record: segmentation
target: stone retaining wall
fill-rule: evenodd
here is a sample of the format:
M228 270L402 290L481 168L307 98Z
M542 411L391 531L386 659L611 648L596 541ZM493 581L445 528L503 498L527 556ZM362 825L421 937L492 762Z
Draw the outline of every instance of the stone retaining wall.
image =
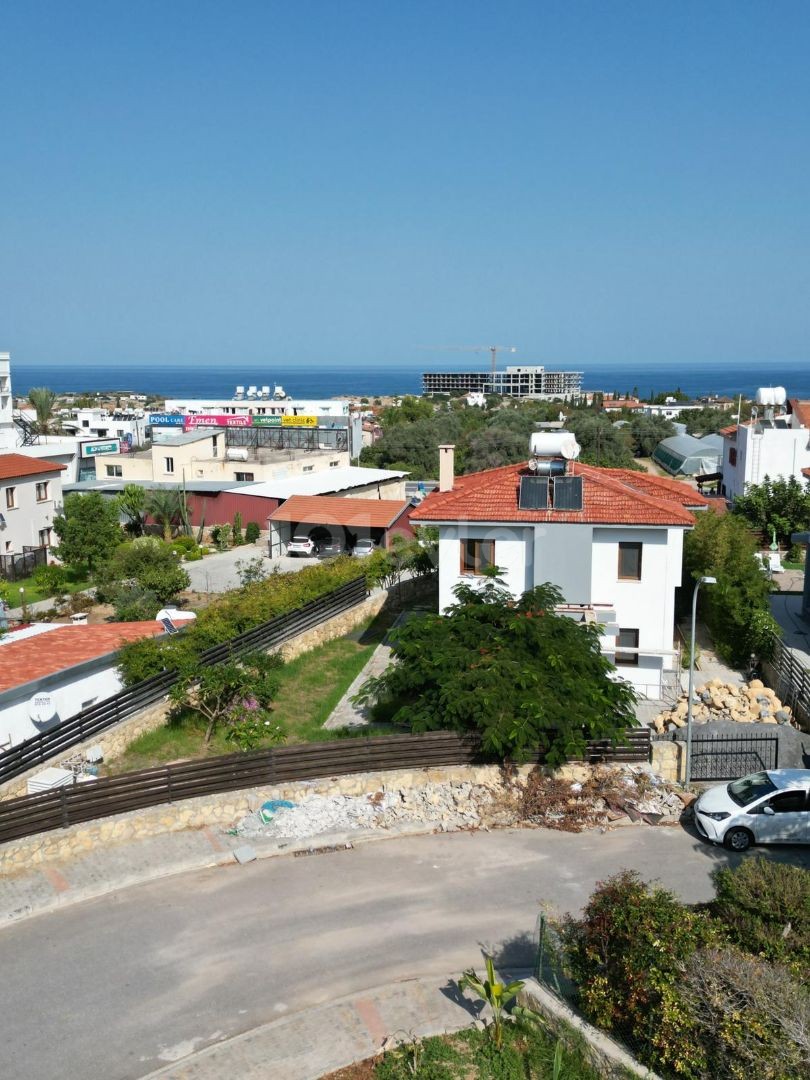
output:
M209 826L227 828L271 799L286 799L299 803L306 795L359 795L379 791L410 789L430 783L473 783L495 788L502 784L501 767L489 766L455 766L374 772L246 789L190 799L171 804L164 804L40 834L0 845L0 874L11 874L45 863L58 863L94 849L141 838ZM523 766L519 773L525 776L532 766Z
M653 740L651 744L652 750L652 767L657 774L667 781L673 783L681 783L685 778L685 742L657 741Z
M332 640L346 635L366 620L378 614L389 597L384 591L374 594L361 603L284 643L278 650L286 662ZM95 746L101 746L105 760L115 760L140 736L165 725L169 706L164 700L80 743L66 751L62 758L85 752ZM59 759L55 758L39 764L0 787L0 801L16 798L27 793L27 781L45 768L57 764Z

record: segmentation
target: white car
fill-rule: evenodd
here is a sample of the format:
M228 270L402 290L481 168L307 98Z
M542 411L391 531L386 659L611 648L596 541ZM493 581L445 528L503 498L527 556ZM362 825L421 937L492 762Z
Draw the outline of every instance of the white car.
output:
M810 770L792 769L780 769L753 773L731 783L712 788L701 794L694 804L695 823L699 831L706 839L737 852L745 851L754 843L810 843Z
M353 556L360 557L366 557L372 554L376 548L376 544L371 539L359 539L356 543L352 552Z
M316 545L310 537L301 535L294 536L288 544L286 554L290 556L314 556L316 553Z

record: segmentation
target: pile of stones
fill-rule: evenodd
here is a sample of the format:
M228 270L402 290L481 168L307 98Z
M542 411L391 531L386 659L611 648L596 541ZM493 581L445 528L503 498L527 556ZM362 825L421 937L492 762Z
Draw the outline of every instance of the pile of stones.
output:
M702 724L712 721L731 721L742 723L793 724L792 709L787 705L782 703L774 691L757 678L740 686L714 679L696 688L694 693L692 718L694 723ZM650 726L660 733L687 727L688 697L684 692L670 710L663 711L652 720Z

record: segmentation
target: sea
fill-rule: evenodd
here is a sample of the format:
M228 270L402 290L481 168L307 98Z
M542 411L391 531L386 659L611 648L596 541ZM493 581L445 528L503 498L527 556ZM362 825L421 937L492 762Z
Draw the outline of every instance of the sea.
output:
M438 362L361 364L325 363L307 365L291 361L289 365L231 364L231 374L223 371L221 364L208 366L187 363L87 364L60 364L17 361L12 355L12 385L15 396L25 396L30 388L45 386L59 393L128 392L163 397L215 398L232 395L237 385L281 385L289 396L302 399L350 396L376 396L420 394L422 371L488 370L487 366L444 359ZM584 372L583 389L624 394L635 391L642 397L678 389L691 397L716 395L752 397L760 386L785 386L789 397L810 398L810 363L780 362L646 364L593 362L580 365ZM547 370L575 369L575 365L545 363Z

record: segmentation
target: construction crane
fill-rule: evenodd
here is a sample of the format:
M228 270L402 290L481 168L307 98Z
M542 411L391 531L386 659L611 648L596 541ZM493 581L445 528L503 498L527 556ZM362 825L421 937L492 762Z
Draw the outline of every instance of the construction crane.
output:
M497 368L497 354L501 352L516 353L517 347L509 345L478 345L476 346L438 346L434 347L426 346L421 347L433 351L452 351L473 352L478 353L485 352L489 352L491 356L491 371L493 383Z

